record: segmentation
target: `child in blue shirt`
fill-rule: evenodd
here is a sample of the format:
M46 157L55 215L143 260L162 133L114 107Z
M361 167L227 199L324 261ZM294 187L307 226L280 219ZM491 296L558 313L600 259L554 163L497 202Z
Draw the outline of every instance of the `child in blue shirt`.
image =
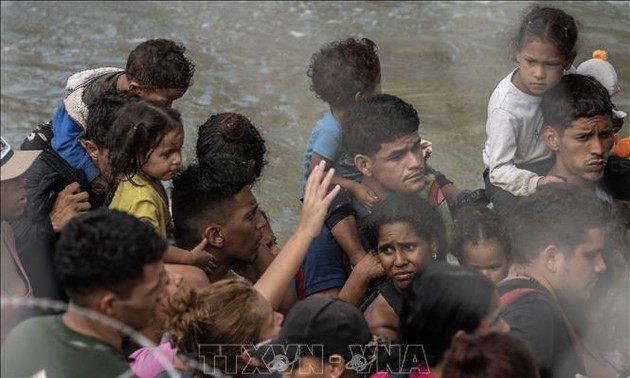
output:
M304 155L303 185L311 170L324 159L327 168L336 168L332 184L338 184L353 194L361 203L370 208L378 202L376 194L357 180L362 176L355 168L353 159L343 149L341 141L342 130L339 122L346 111L358 101L381 93L381 76L380 63L375 43L367 38L358 39L349 38L344 40L331 42L312 55L311 62L307 74L312 80L311 88L319 98L328 104L330 108L318 122L313 130Z
M183 96L192 82L195 66L185 55L185 47L170 40L162 39L152 39L141 43L129 54L125 68L106 67L79 72L69 78L66 85L67 93L52 120L53 129L52 148L72 166L83 171L92 188L105 184L105 180L80 143L80 139L85 130L88 113L87 105L111 88L132 93L144 100L164 106L170 107L173 101Z

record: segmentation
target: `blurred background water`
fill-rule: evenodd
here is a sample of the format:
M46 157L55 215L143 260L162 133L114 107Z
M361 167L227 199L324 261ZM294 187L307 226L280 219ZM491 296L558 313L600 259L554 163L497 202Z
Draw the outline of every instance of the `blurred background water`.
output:
M413 104L420 114L422 136L432 141L434 149L430 162L462 188L483 188L481 152L484 144L487 102L495 86L515 66L508 58L508 39L530 2L266 2L60 2L1 1L1 134L11 143L19 144L32 127L51 118L63 95L66 79L77 71L104 66L124 67L128 53L139 43L150 38L168 38L183 43L197 67L193 86L174 106L182 112L186 132L184 158L187 163L193 160L197 129L211 114L229 111L240 112L252 120L267 141L269 163L255 191L262 208L268 212L282 245L299 219L299 197L303 151L315 123L327 108L310 90L306 72L311 55L324 43L351 36L368 37L377 43L382 66L383 92L394 94ZM605 49L618 74L623 91L612 98L619 108L630 112L630 2L553 2L581 22L576 65L588 58L594 49ZM630 126L626 125L621 135L630 136Z

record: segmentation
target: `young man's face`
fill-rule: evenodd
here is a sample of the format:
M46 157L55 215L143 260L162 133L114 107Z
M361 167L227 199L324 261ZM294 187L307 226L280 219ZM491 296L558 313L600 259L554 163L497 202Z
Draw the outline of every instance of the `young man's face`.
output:
M587 237L586 241L578 245L571 251L564 251L557 255L558 260L558 265L553 284L558 295L566 299L571 301L588 299L598 279L599 274L606 270L606 266L602 255L604 244L604 237L605 233L604 228L591 228L586 233Z
M258 210L258 205L256 199L248 186L241 189L234 197L232 203L229 205L230 217L221 227L220 233L224 243L223 248L227 256L236 262L245 263L251 263L255 261L262 238L262 229L266 223L264 218Z
M386 191L393 192L405 191L406 192L418 192L425 186L424 175L424 160L422 150L420 145L421 139L417 131L393 141L381 144L381 148L378 152L368 159L370 174Z
M580 118L574 121L561 135L556 131L557 145L555 150L557 175L562 176L570 183L579 185L600 180L603 176L605 168L613 142L613 132L611 116L598 115L590 118Z
M142 329L148 325L153 319L158 306L166 292L166 288L168 283L168 277L163 262L160 261L144 265L143 272L143 278L141 282L134 286L129 297L125 299L118 298L116 303L117 309L117 320L118 320L137 330Z
M25 184L21 176L10 180L6 180L1 182L0 196L1 200L1 219L11 219L18 218L23 215L26 204L26 199Z

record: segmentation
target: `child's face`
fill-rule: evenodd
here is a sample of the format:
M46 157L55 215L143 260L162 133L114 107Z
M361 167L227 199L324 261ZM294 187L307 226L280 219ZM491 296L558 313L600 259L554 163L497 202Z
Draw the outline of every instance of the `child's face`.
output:
M23 215L26 204L26 198L25 185L23 180L20 176L14 179L2 181L0 185L0 196L2 205L1 208L1 219L9 219L18 218Z
M173 178L182 161L181 150L183 145L184 137L183 130L179 129L170 132L165 135L160 143L151 154L146 163L142 166L142 170L145 175L156 180L160 180L165 181Z
M493 238L488 240L484 239L480 240L476 245L469 240L464 243L462 247L462 264L473 268L479 271L491 280L495 284L504 279L507 275L509 269L509 265L503 248L497 239Z
M565 69L569 68L572 62L567 59L556 46L555 44L547 41L534 40L529 42L520 50L516 51L516 59L519 66L519 70L515 74L512 81L519 89L527 94L534 96L540 96L550 89L557 85L563 75Z
M419 236L413 228L407 222L397 222L381 226L379 230L377 251L377 255L384 269L386 274L393 282L396 288L402 291L409 285L416 273L423 267L431 262L431 255L434 251L436 245Z
M147 90L139 88L136 93L141 99L158 105L170 108L173 102L174 101L182 97L185 93L186 89L175 88L171 88L153 89Z

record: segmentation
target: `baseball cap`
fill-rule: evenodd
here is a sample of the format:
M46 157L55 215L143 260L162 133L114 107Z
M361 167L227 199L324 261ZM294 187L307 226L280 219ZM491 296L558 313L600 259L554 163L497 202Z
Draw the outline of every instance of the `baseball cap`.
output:
M17 151L13 150L3 137L0 137L1 151L0 159L1 161L1 166L0 171L1 181L11 180L20 176L29 168L39 155L41 151Z
M307 356L321 353L321 357L328 357L334 354L340 354L346 361L350 361L359 353L363 352L373 339L368 326L361 312L356 308L343 300L336 298L309 297L297 303L289 313L285 320L281 331L277 339L256 345L249 354L261 360L273 369L281 356L286 364L302 356ZM275 367L275 370L282 370Z

